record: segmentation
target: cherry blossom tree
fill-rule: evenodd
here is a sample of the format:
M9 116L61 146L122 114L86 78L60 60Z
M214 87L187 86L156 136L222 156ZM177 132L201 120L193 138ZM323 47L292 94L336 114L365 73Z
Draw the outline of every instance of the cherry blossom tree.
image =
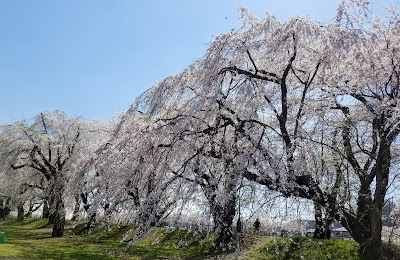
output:
M186 127L197 124L197 119L193 118L192 122L186 118L173 117L160 119L150 116L145 116L138 112L135 105L123 116L113 135L108 143L97 151L93 164L96 169L97 174L95 187L98 191L93 204L95 208L103 207L102 212L106 217L120 211L130 213L120 215L119 219L135 223L140 227L157 224L167 213L173 211L173 206L184 203L188 200L188 187L196 189L200 188L209 203L211 215L214 219L215 228L220 233L217 243L226 244L231 242L233 234L232 229L232 223L235 215L237 183L241 175L235 172L236 156L239 148L229 149L237 144L228 134L232 129L226 128L222 131L218 121L209 121L216 127L204 124L197 126L198 131L185 131ZM219 153L228 155L223 158ZM208 122L207 114L203 115Z
M339 5L336 20L329 24L313 22L308 17L295 17L282 24L272 16L259 20L246 10L242 10L243 25L238 31L220 35L211 43L204 57L191 65L178 75L169 77L155 85L133 104L132 109L139 111L158 124L159 131L152 137L160 140L159 145L167 150L172 163L167 170L186 179L192 179L198 168L208 167L198 156L204 156L204 160L219 159L214 165L223 165L224 161L229 163L229 169L219 168L227 177L231 173L238 174L287 196L294 196L312 200L315 204L317 218L326 217L325 221L320 221L322 233L329 237L328 224L335 218L341 221L361 246L361 254L368 259L377 259L381 244L382 210L391 167L391 151L400 131L398 113L399 63L399 16L393 6L388 8L390 17L386 20L374 16L369 10L367 1L344 1ZM356 202L351 209L344 205L349 205L349 182L344 181L348 172L357 186ZM218 136L224 136L224 140L231 140L229 146ZM316 165L318 152L323 159Z
M7 154L6 161L10 171L18 172L23 171L28 171L40 175L40 180L44 180L45 195L48 200L50 212L49 222L54 223L52 237L58 237L64 234L65 213L63 197L67 182L79 157L82 147L81 142L84 137L84 130L81 121L77 119L69 119L63 112L57 111L38 115L31 121L21 121L11 125L3 126L3 137L7 136L8 147L6 148ZM36 185L41 185L41 183L36 183Z
M20 169L16 171L11 168L8 159L11 152L9 149L14 141L10 133L4 130L5 126L3 126L0 136L0 142L3 148L0 155L1 166L0 169L0 175L2 180L0 189L3 200L1 204L5 203L4 207L5 213L9 213L12 208L17 208L17 221L22 221L24 218L24 207L27 201L32 202L35 200L43 200L44 183L41 175L29 168ZM28 216L33 210L38 208L31 204L27 212Z
M88 210L90 209L94 199L101 190L98 185L99 181L99 169L95 167L94 163L96 155L100 155L104 149L109 145L108 141L110 140L116 126L116 122L112 117L108 122L96 121L84 122L86 137L81 144L85 146L85 148L78 163L76 164L75 169L67 185L67 192L72 195L70 198L73 205L73 211L71 220L75 221L83 218L88 221L87 227L91 227L94 223L96 219L96 213L94 209ZM108 176L110 182L113 180L114 176Z
M102 144L95 150L90 158L73 179L74 186L80 187L81 197L85 204L84 208L92 223L96 219L106 222L110 221L127 223L134 223L145 231L148 227L156 224L175 201L169 189L175 184L176 177L166 175L163 169L164 156L150 146L155 144L149 139L143 138L146 133L142 128L147 126L146 120L138 120L137 122L125 121L126 116L123 116L117 126L109 126L103 135Z
M325 55L321 42L326 41L327 37L320 27L305 18L294 18L286 24L281 24L271 16L259 21L243 10L244 25L239 32L233 32L219 36L211 44L204 58L193 64L179 75L170 77L156 85L137 101L137 109L143 111L150 117L165 123L165 127L173 125L178 140L188 140L196 145L190 145L189 150L177 149L181 158L185 153L194 155L188 159L195 161L198 155L216 159L229 162L231 169L222 172L227 174L231 171L237 180L241 173L250 180L257 181L283 193L287 196L296 195L310 198L314 195L305 191L297 186L320 189L308 174L300 176L295 173L295 163L299 162L298 157L300 128L309 122L301 122L308 95ZM271 72L261 69L267 62ZM227 146L219 137L230 140ZM316 41L310 43L309 37L317 37ZM188 173L192 167L181 167ZM254 171L262 171L262 179ZM287 60L287 65L282 64L282 60ZM293 95L288 95L289 89ZM186 160L184 166L189 165ZM226 195L233 192L225 192Z
M332 37L331 43L335 45L335 50L330 57L330 64L338 64L334 67L327 70L325 82L329 89L324 89L335 103L331 108L339 110L342 124L342 150L343 157L350 165L358 180L357 205L355 209L342 211L342 221L352 234L354 238L361 246L361 251L371 259L378 259L381 242L382 222L382 210L384 203L391 171L392 153L400 131L400 121L398 104L399 100L398 90L400 86L400 60L399 49L400 37L398 33L399 15L394 6L388 8L390 17L386 20L376 17L368 8L368 1L356 1L354 2L342 2L338 8L337 22L330 28L332 35L341 35L341 39Z

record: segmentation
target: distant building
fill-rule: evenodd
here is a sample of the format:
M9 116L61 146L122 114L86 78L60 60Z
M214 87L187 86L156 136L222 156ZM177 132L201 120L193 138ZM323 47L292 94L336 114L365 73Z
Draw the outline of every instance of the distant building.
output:
M330 225L331 235L332 238L351 238L351 235L349 231L338 222L335 221ZM305 233L306 233L306 236L311 237L313 237L315 232L315 223L314 221L314 225L308 225L308 226ZM313 222L311 221L308 223L310 224Z
M315 229L314 228L310 228L306 230L306 236L309 237L313 237L314 233L315 233Z
M331 230L332 234L332 237L337 238L350 238L351 236L351 235L347 229L343 227L338 227L340 228L336 228Z

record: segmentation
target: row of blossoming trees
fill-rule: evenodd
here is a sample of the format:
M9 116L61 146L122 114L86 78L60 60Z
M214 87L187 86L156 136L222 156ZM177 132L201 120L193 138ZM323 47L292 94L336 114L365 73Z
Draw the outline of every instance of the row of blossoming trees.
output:
M204 56L177 75L168 77L137 98L130 108L115 125L83 122L77 119L69 119L61 112L41 114L35 120L2 127L1 156L4 178L9 180L0 191L8 192L10 198L44 198L43 207L54 225L53 236L62 235L65 218L65 202L72 204L73 218L83 211L89 224L99 219L132 222L141 227L157 224L170 213L191 205L195 215L205 210L211 214L220 245L227 245L234 239L233 224L238 214L239 193L256 186L289 197L303 198L314 204L316 224L315 238L330 238L329 225L335 220L340 222L360 245L361 255L366 259L378 259L382 242L382 210L391 183L395 182L399 156L398 137L400 130L400 17L394 6L387 7L388 16L383 19L372 14L366 0L340 2L334 21L329 24L311 21L308 17L295 17L283 23L270 15L260 21L245 9L241 9L243 25L239 30L217 36L210 44ZM254 196L262 196L260 192L248 192ZM207 208L203 207L199 200L206 202ZM2 208L7 199L2 199Z

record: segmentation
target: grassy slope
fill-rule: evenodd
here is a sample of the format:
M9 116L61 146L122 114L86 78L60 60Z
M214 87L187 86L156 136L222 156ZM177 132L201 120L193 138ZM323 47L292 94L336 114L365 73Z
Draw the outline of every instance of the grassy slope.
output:
M112 259L169 259L173 258L186 259L202 259L204 255L212 254L211 237L203 233L188 233L184 231L175 231L162 228L155 228L142 240L135 243L126 251L126 245L120 242L123 236L131 227L125 226L121 227L113 226L109 228L98 227L89 235L81 230L79 226L74 229L67 225L64 237L60 238L51 238L51 226L46 226L47 221L42 219L34 218L28 218L21 222L17 222L12 218L5 221L0 221L0 231L6 231L6 244L0 244L0 259L97 259L101 260Z
M337 240L320 240L308 238L275 238L267 241L260 246L247 252L245 259L270 260L283 260L296 259L319 260L328 260L332 259L339 260L359 260L357 243L353 241Z
M67 225L66 234L63 238L51 238L51 227L46 226L46 220L34 218L29 218L19 224L13 218L0 222L0 231L6 231L6 244L0 244L0 259L98 259L102 260L111 259L212 259L216 256L212 246L213 234L175 230L170 230L162 228L154 228L142 240L135 243L127 251L125 244L120 243L123 236L131 227L127 226L103 228L98 227L89 235L83 231L82 226L78 226L73 229ZM258 259L273 260L306 259L314 260L343 259L354 260L358 259L357 252L357 246L355 242L339 240L331 240L327 241L304 238L274 238L252 235L242 235L238 244L240 250L233 252L218 255L218 259Z

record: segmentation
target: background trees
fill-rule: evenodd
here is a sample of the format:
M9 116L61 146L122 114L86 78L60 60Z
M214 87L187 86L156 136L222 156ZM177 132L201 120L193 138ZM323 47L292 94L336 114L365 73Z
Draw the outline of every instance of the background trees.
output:
M44 190L45 201L48 203L50 211L49 222L54 224L52 236L62 236L64 231L65 217L65 213L63 197L66 185L71 172L79 157L82 148L81 142L84 137L83 130L83 126L78 119L70 119L62 112L57 111L38 115L32 122L24 121L18 122L13 125L3 126L2 136L7 143L5 147L6 157L6 164L9 168L9 174L21 174L21 171L28 172L34 175L38 175L37 180L27 177L23 180L36 181L36 183L20 183L22 189L24 185L33 186L40 186Z

